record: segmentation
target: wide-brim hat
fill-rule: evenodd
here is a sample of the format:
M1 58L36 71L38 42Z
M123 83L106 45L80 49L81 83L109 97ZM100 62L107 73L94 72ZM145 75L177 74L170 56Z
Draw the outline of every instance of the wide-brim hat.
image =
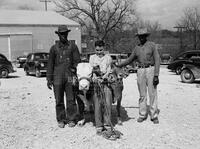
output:
M70 31L66 25L60 25L59 27L58 25L58 30L54 32L57 34L61 33L70 32L71 30Z
M134 35L138 36L143 35L149 36L150 34L151 33L147 31L147 28L140 28L136 31L138 32Z

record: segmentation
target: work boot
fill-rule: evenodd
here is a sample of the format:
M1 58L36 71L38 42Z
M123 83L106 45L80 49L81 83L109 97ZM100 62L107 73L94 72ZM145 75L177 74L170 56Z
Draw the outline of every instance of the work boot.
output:
M140 123L146 120L148 118L146 117L139 117L137 120L138 123Z
M159 121L157 117L150 120L155 124L159 124Z
M62 128L66 127L65 126L64 122L58 122L58 127Z

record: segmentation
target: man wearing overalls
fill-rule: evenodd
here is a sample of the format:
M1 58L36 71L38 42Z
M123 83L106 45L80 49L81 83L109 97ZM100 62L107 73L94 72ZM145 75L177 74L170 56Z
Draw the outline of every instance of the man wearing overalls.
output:
M60 25L55 33L58 35L59 39L51 48L49 54L47 73L47 85L49 89L52 89L52 85L53 86L55 98L56 100L56 116L58 124L58 127L63 128L64 128L65 124L67 123L69 127L74 127L76 123L75 119L76 115L76 106L74 98L73 89L73 76L76 75L76 67L77 65L80 61L80 56L79 51L77 47L74 43L68 41L68 34L70 31L67 27L66 25ZM65 109L64 98L64 92L66 95L66 103L67 107Z
M154 124L158 124L159 122L158 117L159 109L158 111L157 100L157 85L159 84L159 80L158 75L159 77L160 63L160 58L158 50L155 43L147 41L147 37L151 34L149 33L148 33L146 28L140 28L142 29L138 29L138 33L135 35L139 38L140 44L136 46L129 58L116 66L121 67L126 65L134 61L134 60L138 62L137 79L138 88L140 96L139 101L139 117L136 122L142 122L147 119L148 113L148 110L150 113L150 116L151 120ZM150 100L150 105L149 111L147 106L147 88Z

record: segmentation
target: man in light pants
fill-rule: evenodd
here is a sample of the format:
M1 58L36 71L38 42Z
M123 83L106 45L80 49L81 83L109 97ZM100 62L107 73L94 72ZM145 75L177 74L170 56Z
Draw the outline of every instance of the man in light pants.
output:
M116 65L119 67L121 67L131 63L131 62L136 61L138 62L137 79L138 88L140 96L139 101L139 117L136 122L142 122L147 119L148 114L147 99L147 88L150 100L150 109L149 109L151 120L154 124L158 124L159 122L158 117L159 109L158 111L157 100L157 85L159 84L159 80L158 75L159 77L160 63L160 58L158 50L155 43L153 42L147 41L147 37L151 34L149 33L148 33L146 28L141 28L137 30L139 31L136 35L138 38L140 42L135 48L129 58L122 62Z

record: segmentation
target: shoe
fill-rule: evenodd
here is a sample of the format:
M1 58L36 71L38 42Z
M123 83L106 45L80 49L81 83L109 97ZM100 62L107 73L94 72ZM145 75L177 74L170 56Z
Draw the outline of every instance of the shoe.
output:
M67 125L69 126L67 127L75 127L76 123L73 121L69 121Z
M157 117L150 120L155 124L159 124L159 121Z
M146 120L148 118L146 117L139 117L137 120L137 122L141 123L142 122Z
M104 127L100 127L96 128L96 134L99 136L101 136L104 129L102 128Z
M119 138L118 135L116 135L114 131L110 130L106 130L102 132L102 137L108 140L114 141L118 139Z
M64 122L58 122L58 127L62 128L66 127L65 126Z

